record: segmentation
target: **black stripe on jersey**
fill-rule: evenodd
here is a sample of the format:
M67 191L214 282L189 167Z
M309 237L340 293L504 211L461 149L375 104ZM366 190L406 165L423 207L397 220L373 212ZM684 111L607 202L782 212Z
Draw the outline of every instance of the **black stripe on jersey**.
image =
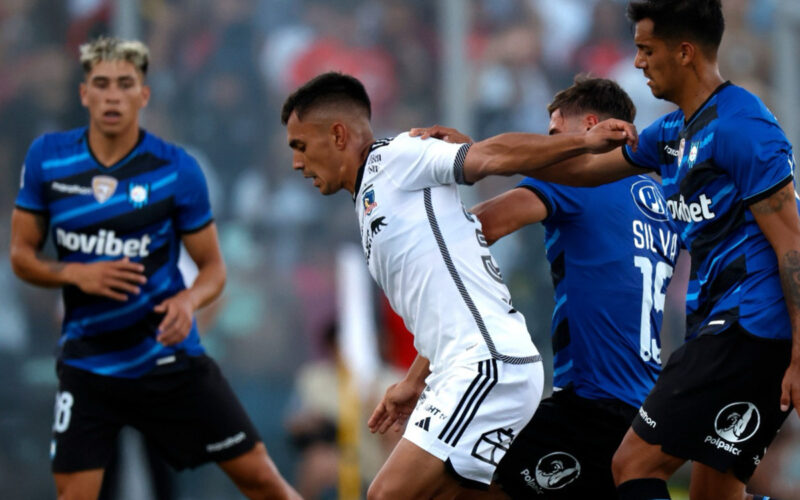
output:
M73 310L77 308L107 303L119 304L118 302L102 296L83 293L78 287L72 285L64 287L63 292L64 303L67 310ZM168 263L170 256L170 249L169 244L165 244L160 247L150 252L148 256L143 258L138 261L145 266L144 275L149 278L159 269Z
M691 314L687 315L687 333L692 333L702 321L708 317L713 306L719 301L722 296L733 288L743 279L746 274L746 263L745 256L742 255L731 263L717 275L713 281L705 288L707 291L705 295L698 298L699 308ZM693 268L695 260L694 254L692 254Z
M497 360L493 359L486 362L487 373L486 375L489 383L480 394L476 402L471 406L471 410L466 420L461 426L451 446L456 446L467 428L475 416L479 408L490 392L494 388L498 381L498 373Z
M683 194L686 197L693 197L707 188L714 181L722 177L729 178L725 172L717 166L711 159L695 164L687 173L681 181L679 188L679 194ZM678 200L678 195L673 195L672 199Z
M112 230L116 233L117 237L140 231L150 225L156 225L163 224L166 220L171 219L174 207L174 197L170 197L148 204L141 208L135 210L132 206L130 211L118 215L74 230L89 234L95 234L101 229Z
M466 185L471 185L474 183L466 181L463 170L464 164L465 159L468 151L472 145L471 143L469 144L463 144L458 150L455 158L453 167L455 183L459 184Z
M471 297L467 291L459 274L454 265L438 224L433 208L430 188L424 188L423 194L427 217L444 262L463 300L470 311L483 338L493 358L512 364L527 364L541 361L541 356L538 354L532 356L522 357L509 356L501 354L497 351L480 314Z
M557 326L552 336L552 340L553 356L569 345L571 341L568 322L568 318L564 318Z
M703 262L711 252L729 237L729 235L737 233L740 228L745 224L745 207L741 202L737 202L729 211L717 216L712 220L707 223L690 244L693 260L699 262Z
M146 317L132 325L112 331L107 331L97 335L89 335L67 341L62 348L61 357L65 359L73 359L91 357L126 350L135 347L149 337L153 337L164 315L163 314L149 313Z
M711 105L701 111L697 116L692 118L688 126L680 132L680 137L686 138L687 141L691 139L695 134L701 131L718 118L717 107L716 105Z
M550 268L550 275L555 289L564 278L566 269L565 264L565 255L563 251L552 261Z
M126 163L125 168L110 170L109 173L113 173L113 177L121 181L143 174L159 168L170 163L169 161L155 156L148 152L136 156ZM52 180L51 182L58 182L63 184L80 186L91 188L93 178L99 175L107 175L100 170L93 168L92 169L76 174ZM59 192L52 189L48 189L47 194L48 201L56 201L65 198L76 196L75 194L65 193Z
M659 164L664 165L668 165L675 161L677 157L677 152L679 151L679 145L680 141L677 139L673 140L667 141L659 141L657 145L659 157ZM675 155L669 153L670 150L676 152Z

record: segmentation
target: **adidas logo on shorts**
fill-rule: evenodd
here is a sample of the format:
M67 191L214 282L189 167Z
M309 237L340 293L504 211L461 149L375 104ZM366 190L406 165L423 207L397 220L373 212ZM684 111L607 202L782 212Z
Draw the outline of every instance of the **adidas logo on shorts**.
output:
M427 418L422 419L414 424L416 426L421 428L426 431L430 430L429 429L430 422L431 418L429 417L425 417Z

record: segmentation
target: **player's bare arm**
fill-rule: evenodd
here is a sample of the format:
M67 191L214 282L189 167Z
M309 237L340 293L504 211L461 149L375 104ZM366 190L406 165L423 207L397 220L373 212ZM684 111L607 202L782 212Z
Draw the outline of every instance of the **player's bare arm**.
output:
M800 218L797 211L797 203L793 184L789 183L781 189L767 198L751 205L751 210L760 228L776 253L782 286L792 326L792 351L791 362L782 381L781 410L787 411L791 402L800 415Z
M47 224L44 216L15 208L12 214L12 222L10 260L15 274L25 281L39 286L54 287L73 285L81 289L84 293L103 296L120 301L127 301L130 295L137 295L140 291L140 286L146 282L146 278L143 274L144 268L142 264L131 262L127 259L89 263L66 263L44 259L38 253L46 238Z
M488 244L491 245L501 238L527 225L540 222L547 217L547 208L538 195L526 188L515 188L474 206L470 211L478 217L481 223L484 236Z
M226 277L226 272L223 258L219 246L216 226L212 223L198 232L184 235L182 241L192 259L198 267L198 274L192 286L163 301L155 307L153 311L166 314L159 326L159 334L156 340L167 346L179 343L187 337L191 329L193 316L195 311L212 302L222 291Z
M415 407L417 401L425 386L425 379L431 373L429 360L418 354L403 380L390 386L387 390L381 402L379 402L368 421L368 427L372 433L378 432L382 434L394 426L395 430L401 431Z
M635 148L639 137L633 124L617 119L606 119L584 133L560 134L552 136L524 133L511 133L501 134L473 144L466 156L464 164L464 177L467 182L475 182L488 175L500 175L507 176L520 174L550 182L579 186L595 186L615 181L625 177L646 172L647 170L632 166L624 157L619 146L628 145ZM411 129L410 135L425 138L431 137L452 142L471 142L469 137L452 128L436 125L432 127Z

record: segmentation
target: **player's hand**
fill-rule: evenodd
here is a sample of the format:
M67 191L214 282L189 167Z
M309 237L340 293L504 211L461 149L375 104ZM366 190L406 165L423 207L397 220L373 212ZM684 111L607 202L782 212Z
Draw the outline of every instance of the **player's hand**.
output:
M121 260L86 263L72 263L68 264L73 275L72 282L82 291L87 294L103 296L118 301L127 301L130 295L139 295L141 285L145 284L147 279L144 275L144 265L130 261L127 257Z
M156 340L164 346L169 346L177 344L183 341L188 335L191 329L195 307L190 293L187 289L182 291L171 297L163 301L154 308L155 312L164 314L164 317L158 327L158 333Z
M800 360L791 362L785 373L781 387L781 398L780 403L782 411L788 411L791 404L800 416Z
M378 432L382 434L392 427L397 431L401 431L411 414L421 393L421 389L408 380L404 380L396 384L391 385L387 390L382 400L376 407L367 424L372 433Z
M453 128L446 127L438 125L434 125L434 126L422 128L412 128L409 132L410 137L419 137L424 140L432 137L438 139L451 143L457 143L461 144L466 143L472 143L473 141L470 137Z
M597 124L588 131L585 136L590 152L595 154L608 152L616 148L627 144L635 151L638 145L638 134L634 125L626 121L615 119L607 119Z

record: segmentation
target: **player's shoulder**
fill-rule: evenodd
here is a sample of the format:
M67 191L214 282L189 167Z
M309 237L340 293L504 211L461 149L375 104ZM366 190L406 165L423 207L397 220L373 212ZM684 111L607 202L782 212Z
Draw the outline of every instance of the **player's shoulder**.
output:
M142 142L142 151L174 164L179 167L186 165L193 165L197 162L193 157L184 147L166 140L158 136L147 131L144 131L144 136Z
M757 118L765 118L770 121L774 121L775 117L760 98L755 94L744 88L727 82L724 87L720 89L717 96L718 102L717 109L717 113L720 118L750 117Z
M45 154L58 152L66 147L70 147L81 144L85 136L87 130L86 126L65 131L48 132L40 135L31 143L31 149L37 149Z

